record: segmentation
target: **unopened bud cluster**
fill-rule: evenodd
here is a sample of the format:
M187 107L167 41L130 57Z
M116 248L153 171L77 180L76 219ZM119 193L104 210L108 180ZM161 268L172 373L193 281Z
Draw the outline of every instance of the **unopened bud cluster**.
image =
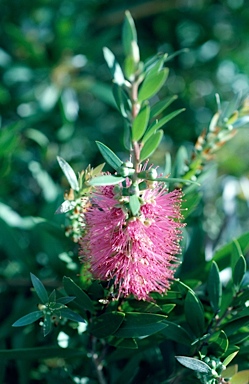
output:
M206 356L203 360L211 369L211 370L210 374L205 374L197 373L197 377L200 379L203 384L215 384L222 383L221 374L226 368L226 367L220 360L220 359L214 356Z

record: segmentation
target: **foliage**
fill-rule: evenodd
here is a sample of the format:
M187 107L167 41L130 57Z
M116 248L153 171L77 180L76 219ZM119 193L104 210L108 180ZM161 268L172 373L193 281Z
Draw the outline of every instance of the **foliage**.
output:
M214 93L219 92L222 100L231 98L231 92L240 90L241 80L248 84L247 76L242 74L246 68L247 12L241 12L243 1L234 6L231 1L216 3L177 6L156 1L153 5L136 2L137 9L131 7L139 30L140 59L137 33L130 13L126 12L122 39L125 58L120 52L120 22L124 15L123 3L86 1L82 12L82 1L24 3L16 8L13 1L3 3L0 59L1 75L0 99L3 126L0 132L0 170L2 178L0 209L1 285L1 360L0 381L22 383L106 383L152 382L159 383L242 383L248 383L248 312L249 289L246 259L249 247L248 218L248 179L241 174L246 170L247 159L237 155L233 146L246 128L242 128L248 121L248 100L244 97L234 98L230 103L221 103ZM152 294L153 302L138 301L131 297L118 300L107 282L93 281L87 266L78 262L78 241L84 231L84 214L89 205L89 198L96 185L118 184L128 177L134 183L152 185L155 180L162 180L170 189L183 187L185 201L182 213L187 224L182 245L181 265L177 271L177 278L166 295ZM137 215L141 203L136 192L127 191L131 215ZM139 164L149 158L161 168L140 171ZM104 48L104 57L111 75L104 66L101 51L106 44L113 49ZM130 162L129 155L131 149L141 155ZM164 53L181 50L187 46L191 49L177 55ZM59 184L61 170L63 188L70 189L64 195ZM103 157L110 174L103 175ZM29 272L32 282L37 298L30 291ZM220 162L219 169L214 161L215 155ZM224 176L226 172L233 174L233 179ZM155 41L159 48L155 56ZM110 86L110 74L114 82ZM229 276L224 280L226 270Z

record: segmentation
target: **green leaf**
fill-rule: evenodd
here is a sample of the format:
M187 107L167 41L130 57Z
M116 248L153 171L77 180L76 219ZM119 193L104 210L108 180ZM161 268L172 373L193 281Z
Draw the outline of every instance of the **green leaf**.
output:
M125 314L121 312L109 312L94 318L90 327L89 330L93 335L99 338L102 338L107 337L115 333L118 329L124 320Z
M78 306L84 310L88 310L90 312L94 312L94 307L92 302L88 295L76 284L74 282L71 278L63 276L63 280L64 288L67 294L70 295L75 296L75 300L74 301Z
M30 273L31 279L33 285L37 295L43 304L45 304L49 302L49 298L46 290L43 284L34 274Z
M168 106L172 104L172 102L176 100L177 98L177 96L175 95L173 96L172 96L162 100L155 104L151 107L150 116L152 118L157 116L163 112Z
M133 18L132 17L129 11L126 11L125 13L125 17L123 25L122 35L122 39L125 55L128 56L132 55L132 46L133 42L137 42L137 34L136 29Z
M147 140L141 151L140 156L140 160L143 161L153 154L156 149L159 145L162 139L163 135L163 131L161 130L159 130L151 136L149 140Z
M160 306L152 302L143 301L133 300L129 300L129 306L131 306L134 310L136 312L146 312L153 313L160 312L162 311ZM170 306L172 310L175 306L174 304L173 304L168 304L169 308ZM167 305L166 306L167 308ZM171 307L172 306L174 307Z
M165 313L168 314L175 308L176 304L164 304L161 306L161 310Z
M140 209L140 204L138 196L134 195L133 195L129 197L129 206L133 216L136 216L138 213Z
M18 349L5 350L0 350L0 356L1 360L3 359L26 360L34 360L50 358L55 358L53 357L62 358L67 358L82 357L82 350L80 349L67 348L63 348L49 346L49 347L22 348Z
M148 74L145 78L139 90L138 95L138 100L141 102L145 100L149 99L157 93L161 88L164 84L168 76L169 70L168 68L164 68L159 72L150 74L150 71Z
M43 317L43 312L41 311L34 311L22 317L15 322L12 326L15 327L23 326L28 325L33 323L42 317Z
M105 163L101 163L103 164L100 164L93 169L92 172L92 176L96 176L100 175L105 165ZM97 145L97 142L96 143Z
M189 158L187 150L185 146L181 146L177 152L175 161L174 170L174 176L177 177L181 177L188 169L188 162Z
M166 176L170 174L171 173L171 169L172 163L171 156L169 152L168 151L165 155L165 165L163 175Z
M92 186L98 186L113 185L118 184L125 180L125 179L126 178L117 176L109 175L101 175L103 176L98 176L90 180L89 183Z
M188 368L197 372L206 374L210 374L212 373L212 369L204 362L194 358L183 356L176 356L176 360L177 359L179 363Z
M58 312L60 312L60 316L76 322L86 322L79 314L73 311L68 308L63 308Z
M148 68L146 65L145 69L146 71L146 75L149 74L152 76L154 74L158 73L162 70L165 60L167 54L166 54L161 57L159 57L156 59L158 60L150 64Z
M117 338L113 336L110 341L109 339L108 342L111 345L116 347L116 348L133 349L131 350L138 349L137 341L136 340L131 338L129 340L128 338L126 339ZM119 382L118 380L117 383Z
M222 370L221 376L224 378L230 379L228 378L230 378L238 372L238 365L236 364L232 365L231 365L223 371Z
M241 255L237 261L234 268L233 273L233 282L237 291L240 287L241 283L246 271L246 261L244 257L244 256Z
M115 83L113 83L113 95L117 106L122 116L126 119L130 113L131 109L131 102L128 95L122 87Z
M76 191L79 191L79 186L77 178L75 173L71 166L61 157L57 156L57 160L61 168L69 183L72 189Z
M249 382L249 370L244 370L235 374L230 380L230 384L248 384Z
M181 53L185 53L190 51L189 50L188 48L184 48L179 50L178 50L169 55L167 55L166 59L165 57L165 62L167 62L171 60L173 60L171 59L181 54Z
M220 270L222 270L231 264L231 254L233 251L234 242L230 242L216 251L216 252L213 259L218 265ZM247 232L236 239L241 249L243 254L247 254L246 253L249 249L249 232ZM209 263L208 262L207 267L209 267ZM233 266L233 261L232 264Z
M43 324L43 333L44 337L48 335L52 330L52 323L51 316L49 314L45 314Z
M59 214L68 212L73 209L75 208L76 204L76 202L74 201L65 200L58 208L55 212L55 214Z
M50 304L51 302L55 302L56 300L56 293L55 289L54 289L49 296L49 300Z
M207 290L211 306L215 314L219 311L221 302L222 294L222 288L220 280L219 270L217 265L213 260L210 270L207 283Z
M230 321L224 325L223 324L223 329L228 337L239 330L241 328L249 325L249 318L248 316L244 316L244 317L239 318L235 320Z
M132 140L135 141L139 141L142 137L144 133L145 132L149 121L150 113L150 106L147 104L141 109L139 113L134 120L132 126Z
M217 350L216 348L217 353L221 353L222 355L226 352L229 345L229 342L227 337L224 331L222 330L221 329L220 334L215 343L217 344Z
M132 81L134 80L138 65L137 64L134 60L134 57L130 56L128 56L125 58L124 65L124 72L127 78L128 79Z
M171 178L159 177L157 178L156 179L158 181L162 181L166 183L176 183L180 184L178 183L185 184L194 184L200 186L200 184L198 182L181 178ZM148 180L155 180L155 179L145 178Z
M109 48L105 47L104 46L103 51L104 57L106 61L114 80L114 82L120 85L124 84L125 81L123 73L121 68L114 55Z
M166 318L166 316L156 314L134 313L126 313L125 318L121 326L115 334L116 337L127 338L135 338L147 336L151 335L160 331L167 326L163 322Z
M240 257L240 256L244 256L243 255L239 242L235 239L232 243L232 248L231 263L231 267L233 271L234 269L234 268L236 264Z
M103 157L106 161L113 169L118 170L118 169L122 164L123 163L113 151L104 144L98 141L96 141L98 148Z
M193 291L188 291L188 292L185 299L184 308L186 318L189 325L193 333L198 337L202 336L204 331L204 311L201 303Z
M238 331L238 332L230 336L229 339L230 344L235 345L236 345L240 344L249 339L249 332ZM243 331L243 328L242 329Z
M229 345L229 342L227 337L224 331L222 330L219 332L218 332L209 339L209 347L208 345L209 354L217 356L221 356L226 352Z
M161 59L163 59L164 63L168 55L167 53L163 54L162 53L158 53L158 54L152 56L145 60L144 65L144 69L147 75L147 73L151 72L149 71L153 71L156 66L158 66L158 62L161 62Z
M223 361L223 365L228 366L230 363L235 357L239 352L240 351L236 351L234 352L226 357L227 358Z
M75 296L65 296L67 297L62 297L57 299L56 302L64 305L67 304L75 299Z
M150 138L153 133L163 126L172 119L185 110L186 109L182 108L173 112L159 120L154 122L151 126L149 126L142 140L143 144L144 143Z
M179 325L175 323L165 320L162 322L167 325L166 326L160 333L166 337L167 339L175 341L175 342L189 346L192 342L193 341L191 337L185 329Z
M244 307L245 302L249 300L249 287L246 288L248 289L243 288L243 291L239 292L233 300L233 306L236 307L242 306Z

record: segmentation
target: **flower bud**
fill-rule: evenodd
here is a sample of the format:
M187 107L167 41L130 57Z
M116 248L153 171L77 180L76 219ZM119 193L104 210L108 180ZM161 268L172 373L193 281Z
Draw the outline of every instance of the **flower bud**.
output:
M139 193L139 188L137 184L132 184L129 188L129 194L132 195L137 195L138 197Z
M147 172L148 176L147 177L154 179L158 178L157 177L157 173L156 169L152 169L154 168L151 169Z
M135 171L136 170L130 167L126 167L124 162L118 169L117 171L120 176L127 177L132 175L132 173L133 175Z

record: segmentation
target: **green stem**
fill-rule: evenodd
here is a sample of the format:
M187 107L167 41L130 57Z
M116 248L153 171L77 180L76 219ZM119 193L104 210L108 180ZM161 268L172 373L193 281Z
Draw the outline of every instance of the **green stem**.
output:
M138 102L138 88L139 84L137 80L136 80L132 83L131 90L131 96L132 108L131 127L134 120L138 114L140 109L140 105ZM137 179L137 175L135 175L139 172L140 158L140 146L138 142L136 141L132 141L132 153L131 153L135 170L136 171L134 175L133 176L133 181L134 183Z
M98 379L99 384L107 384L106 380L103 373L103 367L102 360L99 356L97 352L95 351L96 349L97 338L96 337L92 337L92 351L91 356L92 354L92 360L96 370L96 372Z

